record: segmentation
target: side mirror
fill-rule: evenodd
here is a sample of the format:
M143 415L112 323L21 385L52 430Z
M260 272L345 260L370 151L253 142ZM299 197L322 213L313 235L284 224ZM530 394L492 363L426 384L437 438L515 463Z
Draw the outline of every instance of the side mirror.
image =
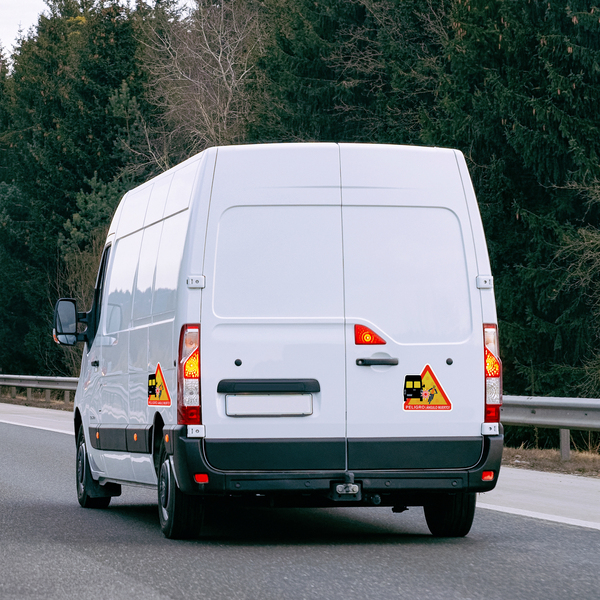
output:
M56 343L72 346L76 344L79 339L77 331L78 316L76 302L74 299L59 299L56 304L54 314L54 325L53 336Z

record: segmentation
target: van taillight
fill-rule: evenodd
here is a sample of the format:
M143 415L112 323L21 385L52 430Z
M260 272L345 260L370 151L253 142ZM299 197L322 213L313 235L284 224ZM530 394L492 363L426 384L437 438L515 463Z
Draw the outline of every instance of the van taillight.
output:
M484 324L484 358L485 380L485 413L484 422L489 423L496 423L500 421L500 407L502 403L502 367L499 355L498 333L497 326L493 324Z
M196 425L201 424L200 381L200 325L196 324L182 326L180 337L178 366L177 423L185 425Z

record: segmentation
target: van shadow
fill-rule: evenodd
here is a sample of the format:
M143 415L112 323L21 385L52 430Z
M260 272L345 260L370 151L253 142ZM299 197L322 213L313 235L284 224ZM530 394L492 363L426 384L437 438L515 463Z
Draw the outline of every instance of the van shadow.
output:
M187 541L204 544L267 545L340 544L379 544L418 541L422 543L436 540L428 533L421 509L410 509L412 514L393 515L390 508L335 508L331 509L315 508L297 508L218 507L206 506L204 512L200 534L196 539ZM109 508L108 512L117 515L130 522L134 521L145 528L154 528L159 531L158 513L156 505L148 506L119 505Z
M393 543L432 539L425 531L419 532L414 518L403 522L403 516L392 514L391 509L322 509L315 508L295 509L289 508L281 509L234 507L222 508L209 507L205 512L199 541L208 542L215 541L242 544L264 545L281 544L356 544Z
M35 534L35 539L61 543L92 544L96 546L132 540L151 546L167 544L223 545L234 546L318 545L423 544L446 544L452 541L434 538L428 533L421 508L411 508L409 513L397 515L384 508L304 508L208 507L204 514L200 535L195 539L177 542L165 539L160 531L157 505L149 502L131 503L116 503L104 510L81 509L76 503L43 505L22 503L17 506L3 506L6 519L0 528L3 542L19 542Z

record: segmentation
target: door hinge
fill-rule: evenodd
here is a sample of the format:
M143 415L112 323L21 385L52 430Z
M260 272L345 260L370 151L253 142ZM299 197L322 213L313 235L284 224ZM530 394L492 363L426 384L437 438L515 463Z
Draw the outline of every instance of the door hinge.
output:
M476 280L476 284L478 289L492 289L493 287L493 277L490 275L486 276L477 276Z
M186 280L187 287L190 289L200 289L205 288L206 279L204 275L189 275Z

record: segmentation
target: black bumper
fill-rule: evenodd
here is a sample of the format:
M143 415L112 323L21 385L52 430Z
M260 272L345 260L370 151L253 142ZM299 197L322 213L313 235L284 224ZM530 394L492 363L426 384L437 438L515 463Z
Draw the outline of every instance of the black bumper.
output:
M473 467L456 469L449 468L403 469L354 469L349 472L344 469L269 471L245 470L227 471L215 469L207 460L205 439L201 438L186 438L186 426L165 427L163 434L168 435L167 452L172 455L178 485L185 493L210 497L221 497L225 496L250 499L261 497L269 498L274 505L317 506L338 505L340 500L353 500L360 504L405 505L422 505L428 503L432 494L449 493L486 492L495 488L501 463L503 444L503 433L496 436L482 436L482 447L479 459ZM337 497L334 490L337 483L354 482L360 484L360 493L357 498ZM195 482L194 474L208 475L208 483L200 484ZM492 480L482 481L483 471L493 471L495 475Z

